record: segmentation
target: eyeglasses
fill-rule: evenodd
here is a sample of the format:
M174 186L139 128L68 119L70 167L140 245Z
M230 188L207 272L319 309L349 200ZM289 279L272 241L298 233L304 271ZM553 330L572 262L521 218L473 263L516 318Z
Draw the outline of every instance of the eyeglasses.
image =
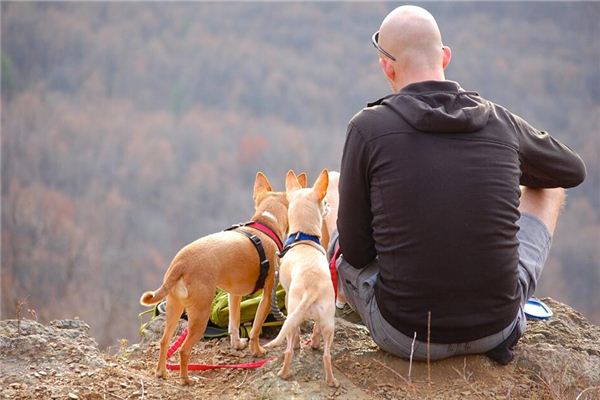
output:
M396 61L396 58L379 46L378 41L379 31L376 31L372 36L372 43L375 48L381 53L393 61Z

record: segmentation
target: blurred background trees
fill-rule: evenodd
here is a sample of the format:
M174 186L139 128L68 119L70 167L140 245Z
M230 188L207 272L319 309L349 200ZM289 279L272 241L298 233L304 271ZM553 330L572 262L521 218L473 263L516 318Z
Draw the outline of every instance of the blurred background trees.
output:
M92 324L93 334L104 346L123 336L135 340L139 297L144 290L157 288L175 251L192 240L248 218L252 212L251 190L256 170L264 170L275 188L282 189L287 169L307 170L313 178L324 167L338 170L347 121L367 103L389 93L369 39L387 13L397 5L385 3L25 3L3 2L1 6L2 152L2 318L14 317L16 300L24 298L42 319L79 316ZM446 77L505 106L574 148L587 161L588 179L581 187L569 191L569 201L554 240L554 246L538 294L552 296L573 305L598 324L600 320L600 101L600 3L427 3L454 55Z

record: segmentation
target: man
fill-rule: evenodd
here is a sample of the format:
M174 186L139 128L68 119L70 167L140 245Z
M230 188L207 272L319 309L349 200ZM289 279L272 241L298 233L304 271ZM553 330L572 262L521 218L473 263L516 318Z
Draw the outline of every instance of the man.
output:
M544 132L539 131L517 116L472 92L465 91L455 82L445 80L444 71L451 59L450 47L443 46L436 21L425 9L413 6L403 6L391 11L372 40L378 50L380 66L394 93L371 104L353 117L349 124L341 167L338 229L343 257L338 262L340 281L347 298L365 322L375 342L385 351L408 359L414 339L414 359L426 360L429 334L431 360L460 354L483 353L504 364L512 359L512 348L526 327L523 306L534 291L548 253L551 240L565 195L563 189L581 184L585 176L585 166L577 154Z

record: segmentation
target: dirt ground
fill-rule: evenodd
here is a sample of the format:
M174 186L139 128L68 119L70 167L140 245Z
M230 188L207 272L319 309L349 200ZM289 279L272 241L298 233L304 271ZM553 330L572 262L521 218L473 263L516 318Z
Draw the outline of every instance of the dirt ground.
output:
M334 373L341 384L339 388L330 388L325 384L322 365L322 352L305 345L295 353L292 378L284 382L277 376L283 348L271 350L269 356L279 356L259 369L223 369L190 373L196 383L186 388L179 384L177 372L171 371L168 380L160 380L152 376L158 354L158 339L162 331L163 319L157 318L148 326L140 343L132 345L124 343L110 353L99 350L94 340L88 336L89 327L82 320L56 320L46 326L30 320L0 320L0 399L13 399L265 399L570 399L585 400L600 399L600 327L589 324L578 312L551 299L543 299L556 313L550 321L530 321L526 334L517 347L515 360L504 368L483 356L458 357L431 363L407 362L382 352L371 340L365 328L341 319L336 319L336 332L333 350ZM191 362L217 364L230 364L257 360L246 351L230 350L227 338L202 341L195 346ZM171 361L179 362L176 354ZM265 332L265 337L276 332Z

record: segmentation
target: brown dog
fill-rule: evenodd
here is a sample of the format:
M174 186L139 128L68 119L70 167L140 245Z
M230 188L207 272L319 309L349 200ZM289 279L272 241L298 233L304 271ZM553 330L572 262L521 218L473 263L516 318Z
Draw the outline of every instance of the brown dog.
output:
M285 337L287 344L282 367L278 374L283 380L289 377L294 348L299 344L299 326L304 320L311 319L315 321L311 339L311 346L315 349L319 347L321 334L324 344L323 359L326 382L331 386L339 386L333 374L331 355L331 348L334 334L335 296L324 248L317 243L320 237L324 210L324 201L328 184L328 172L324 169L311 189L302 188L293 171L289 171L286 180L286 192L289 203L288 217L290 225L290 237L305 238L290 244L289 238L286 244L287 251L281 260L279 272L280 280L286 292L286 305L288 315L277 338L264 346L268 348L279 345Z
M145 292L140 299L141 304L148 306L167 298L166 325L160 344L160 354L156 370L156 376L166 378L166 359L167 347L175 331L178 320L184 309L187 311L189 333L180 351L180 375L182 384L189 384L188 371L188 362L192 347L203 336L210 313L212 300L217 287L229 292L229 331L232 347L239 349L245 347L246 341L239 338L240 305L241 297L253 292L260 274L259 257L253 242L238 231L224 231L200 238L180 250L171 263L160 288L153 292ZM256 176L253 195L255 206L255 213L252 219L270 228L280 238L287 233L288 226L287 211L288 202L285 193L272 191L272 187L264 174L260 172ZM259 344L259 336L262 325L270 310L275 268L275 256L278 246L267 234L255 228L245 227L240 229L259 237L270 265L264 284L264 295L261 299L250 334L250 351L255 357L266 352Z

